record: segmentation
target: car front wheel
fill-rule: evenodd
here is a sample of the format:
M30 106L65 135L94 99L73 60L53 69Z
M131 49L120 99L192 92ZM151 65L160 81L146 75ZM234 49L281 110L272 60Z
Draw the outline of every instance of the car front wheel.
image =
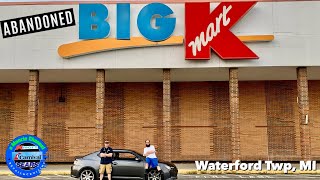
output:
M156 170L152 170L148 173L147 180L163 180L162 175L161 173Z
M93 170L89 169L85 169L81 172L80 176L80 180L95 180L95 176Z

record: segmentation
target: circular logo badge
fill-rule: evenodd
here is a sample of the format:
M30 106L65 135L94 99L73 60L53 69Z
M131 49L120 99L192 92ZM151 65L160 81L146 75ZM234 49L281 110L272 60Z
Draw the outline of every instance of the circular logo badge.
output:
M48 149L45 143L39 138L35 136L31 135L24 135L17 137L12 141L11 141L6 151L6 161L7 165L12 172L17 176L24 178L32 178L40 175L42 168L45 168L46 164L45 165L46 155Z

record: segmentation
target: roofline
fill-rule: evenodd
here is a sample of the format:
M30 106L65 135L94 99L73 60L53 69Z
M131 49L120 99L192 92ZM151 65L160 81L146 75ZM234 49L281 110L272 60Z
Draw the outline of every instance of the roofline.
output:
M38 1L34 2L25 0L25 2L22 1L24 0L20 0L20 2L0 2L0 6L5 6L26 5L72 5L84 3L94 3L109 4L124 3L141 4L145 4L149 3L156 2L171 4L176 4L190 2L205 2L202 0L157 0L159 1L151 0L103 0L99 0L89 1L85 0L81 1L73 0L55 1L49 0ZM301 3L301 0L246 0L248 1L269 2L281 2L300 1ZM213 2L211 3L218 2L237 2L237 0L209 0L206 2ZM305 1L320 1L318 0L302 0Z

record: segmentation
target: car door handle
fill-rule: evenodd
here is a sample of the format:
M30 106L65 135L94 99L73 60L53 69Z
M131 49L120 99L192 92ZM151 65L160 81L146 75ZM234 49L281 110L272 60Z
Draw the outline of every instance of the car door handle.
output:
M111 163L114 165L115 165L119 164L116 162Z

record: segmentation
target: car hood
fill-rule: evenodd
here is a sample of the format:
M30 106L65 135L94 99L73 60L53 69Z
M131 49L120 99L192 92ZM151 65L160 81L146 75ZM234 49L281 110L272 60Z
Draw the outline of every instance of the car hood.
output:
M160 161L159 163L165 164L169 166L177 168L175 167L177 166L173 163L165 161Z

